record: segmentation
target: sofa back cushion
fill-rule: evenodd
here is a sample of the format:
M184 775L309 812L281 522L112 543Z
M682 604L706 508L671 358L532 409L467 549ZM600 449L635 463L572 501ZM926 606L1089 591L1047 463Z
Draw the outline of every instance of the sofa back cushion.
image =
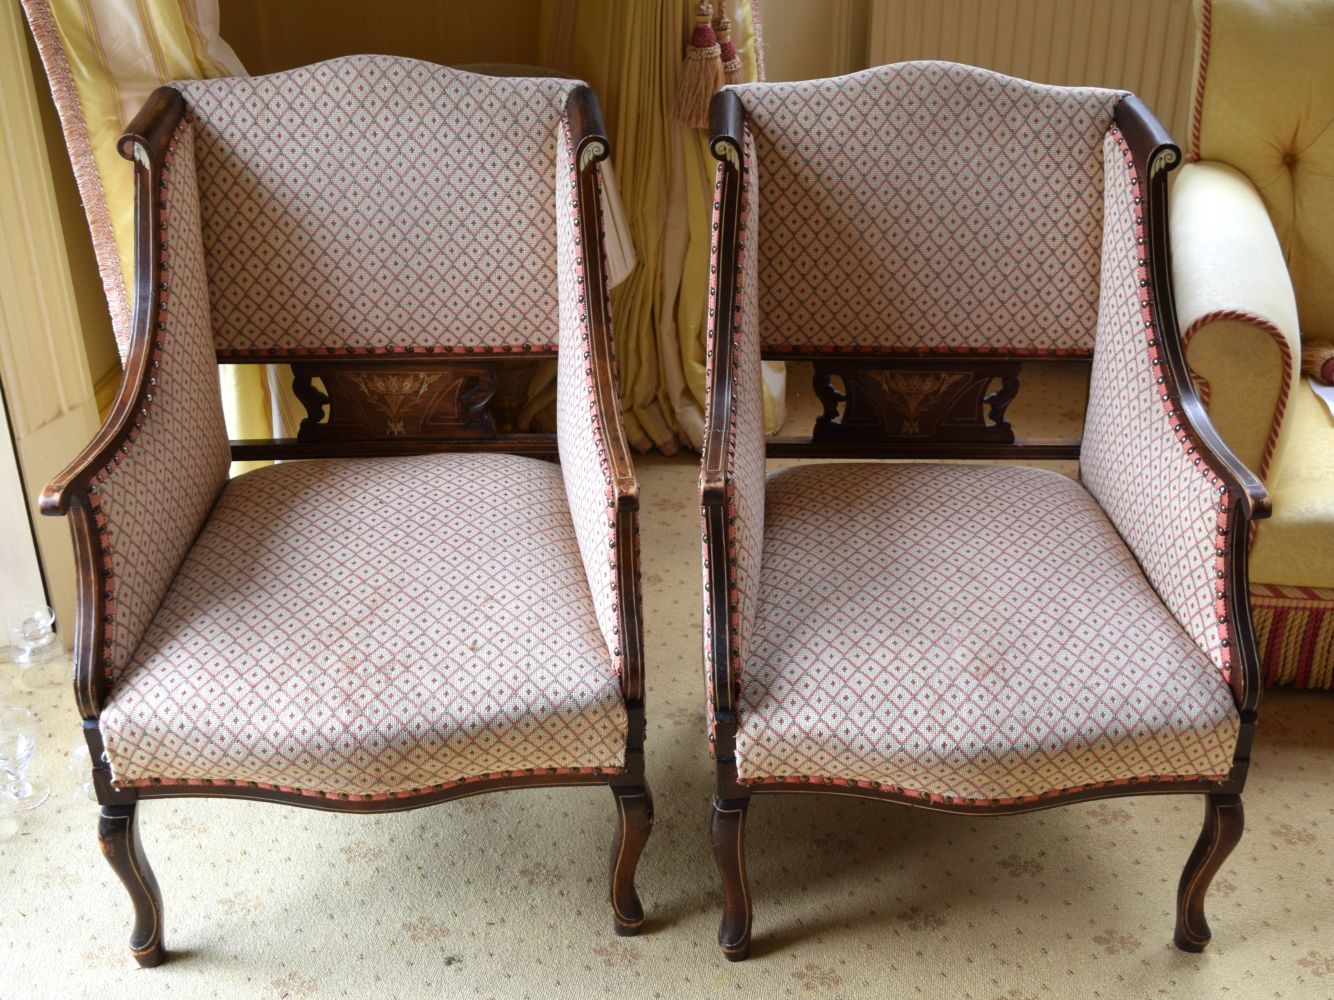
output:
M1190 151L1192 158L1224 161L1245 174L1258 189L1272 219L1293 280L1303 339L1334 339L1334 0L1196 0L1198 35Z

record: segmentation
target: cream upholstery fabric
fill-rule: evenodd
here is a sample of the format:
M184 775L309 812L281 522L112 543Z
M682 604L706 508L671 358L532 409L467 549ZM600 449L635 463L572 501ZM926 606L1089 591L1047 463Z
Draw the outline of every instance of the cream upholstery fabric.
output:
M1239 458L1260 475L1266 474L1298 372L1300 341L1296 303L1283 254L1261 197L1249 179L1221 161L1185 164L1172 190L1170 228L1175 268L1174 285L1177 314L1191 368L1202 381L1212 421Z
M1334 161L1334 3L1326 0L1198 0L1201 31L1196 63L1196 112L1192 130L1192 154L1199 159L1228 163L1252 180L1264 200L1291 272L1305 338L1334 339L1334 199L1331 195Z
M188 81L177 85L196 117L198 165L214 330L219 353L254 353L273 348L314 353L342 350L504 350L555 346L557 339L555 236L556 135L566 99L579 81L487 77L399 57L351 56L267 76Z
M742 781L811 778L871 782L937 797L977 800L1020 800L1047 792L1140 778L1226 774L1238 733L1236 712L1227 683L1148 585L1137 562L1095 500L1075 482L1053 473L1023 467L862 463L805 465L769 477L761 590L752 655L742 685L738 762Z
M1105 222L1098 327L1081 455L1081 477L1144 568L1144 573L1182 626L1226 675L1232 661L1225 597L1218 580L1231 540L1224 533L1229 494L1173 418L1159 386L1150 303L1144 288L1149 276L1137 243L1145 234L1139 204L1140 189L1127 145L1114 127L1106 138Z
M1334 671L1323 636L1334 626L1328 601L1301 595L1334 589L1334 425L1297 374L1301 341L1334 338L1334 59L1334 2L1327 0L1195 0L1198 38L1190 151L1199 162L1184 168L1175 188L1172 216L1174 270L1182 322L1190 340L1189 359L1208 394L1212 417L1240 457L1266 478L1274 516L1256 526L1250 563L1251 579L1266 606L1257 623L1266 679L1328 685Z
M626 721L617 673L600 631L559 467L537 460L485 454L294 462L259 470L231 481L178 573L100 718L116 783L232 781L335 794L384 796L533 768L616 768L622 766Z
M1098 258L1102 227L1100 144L1121 91L1050 87L952 63L914 62L881 67L834 79L736 86L755 140L763 199L758 207L760 304L766 348L828 348L906 352L979 351L1086 354L1092 347L1098 297ZM821 267L808 266L812 252L820 253Z
M1304 379L1295 388L1287 420L1290 425L1275 455L1267 481L1271 492L1274 514L1257 529L1250 557L1251 580L1272 584L1334 589L1334 419ZM1334 668L1334 663L1325 663L1324 669Z
M163 302L154 356L156 385L137 422L141 425L131 445L98 477L91 499L102 531L102 542L107 561L104 663L112 674L124 668L226 480L230 458L209 324L207 290L201 243L192 128L188 120L178 127L161 180L163 212L162 269Z

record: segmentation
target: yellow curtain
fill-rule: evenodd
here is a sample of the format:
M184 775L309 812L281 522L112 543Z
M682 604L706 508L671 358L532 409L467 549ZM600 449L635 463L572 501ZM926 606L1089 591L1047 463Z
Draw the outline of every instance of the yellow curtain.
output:
M627 435L636 449L675 452L681 443L700 447L704 396L704 337L714 165L704 132L675 124L669 110L692 22L693 0L644 0L630 5L610 0L544 0L539 27L539 49L543 63L586 80L601 96L625 211L637 251L638 267L611 295ZM747 80L758 79L755 21L750 0L731 1L727 6ZM783 366L766 364L766 424L770 433L782 423Z
M129 351L134 223L132 166L116 152L116 141L154 88L175 79L245 74L239 60L218 34L218 0L22 0L50 82L89 223L122 361ZM223 366L222 382L229 427L234 438L272 437L275 425L274 401L284 406L283 394L271 392L274 370L252 366Z

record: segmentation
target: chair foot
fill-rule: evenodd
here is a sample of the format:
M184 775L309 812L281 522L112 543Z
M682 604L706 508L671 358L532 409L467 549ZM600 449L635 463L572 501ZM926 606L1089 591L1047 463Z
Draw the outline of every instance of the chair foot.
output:
M732 962L742 961L748 956L751 942L752 910L745 869L744 842L744 825L749 803L749 798L725 800L715 798L712 805L710 823L710 841L721 878L723 890L723 915L719 932L719 946L725 958Z
M1210 941L1211 933L1204 911L1205 896L1215 874L1241 839L1245 822L1240 795L1211 794L1206 796L1206 805L1204 826L1182 873L1178 891L1177 920L1174 941L1177 948L1189 952L1202 952Z
M160 965L166 957L162 942L162 907L159 889L152 871L143 853L137 830L137 802L123 805L102 805L98 826L98 838L101 851L128 891L134 907L135 921L130 941L131 953L140 966L147 968Z
M632 936L638 933L644 921L643 909L636 891L635 876L638 862L651 832L653 821L652 796L646 784L612 788L617 808L617 822L611 855L610 878L610 901L613 919L613 931L618 936Z

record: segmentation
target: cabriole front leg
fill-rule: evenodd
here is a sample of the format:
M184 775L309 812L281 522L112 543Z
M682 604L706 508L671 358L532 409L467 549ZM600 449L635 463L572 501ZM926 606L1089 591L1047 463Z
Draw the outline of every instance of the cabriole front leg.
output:
M134 907L135 921L130 941L131 953L140 966L147 968L161 964L165 956L162 941L162 909L160 893L153 873L143 853L137 830L137 802L123 805L102 805L99 819L98 838L102 852L128 891Z
M1179 883L1177 921L1174 942L1179 949L1190 952L1202 952L1210 941L1211 932L1204 913L1204 903L1207 891L1217 871L1241 839L1244 825L1244 816L1240 796L1235 794L1211 794L1206 796L1205 819L1203 829L1187 862Z
M723 891L723 915L719 932L719 946L728 961L743 961L750 951L752 912L745 866L744 830L749 798L722 799L714 797L710 819L710 841L721 878Z
M613 918L613 930L619 937L636 935L644 923L644 914L635 886L635 876L639 859L650 835L653 823L653 806L651 793L645 783L626 786L612 786L617 810L617 825L612 847L610 873L610 900Z

